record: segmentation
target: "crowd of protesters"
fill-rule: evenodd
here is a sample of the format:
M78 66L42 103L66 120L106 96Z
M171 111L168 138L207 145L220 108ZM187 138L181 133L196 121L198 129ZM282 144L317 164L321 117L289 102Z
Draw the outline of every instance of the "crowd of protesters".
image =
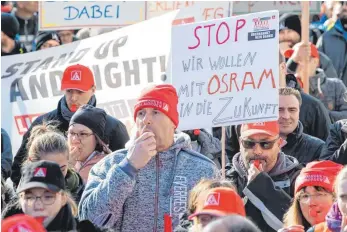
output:
M222 168L221 128L202 128L179 132L178 96L175 88L169 84L150 85L142 90L133 109L134 128L130 137L124 123L96 107L94 73L82 63L66 67L61 80L61 89L64 94L55 109L37 118L23 137L19 151L12 151L11 139L5 130L1 129L1 189L2 231L99 231L230 232L275 232L336 232L347 231L347 166L347 118L347 2L327 1L322 3L321 15L315 15L310 26L310 43L301 43L301 25L300 16L286 13L280 16L279 35L279 119L275 121L252 123L226 127L226 166ZM92 34L87 29L44 32L38 32L38 1L16 2L2 1L1 30L1 56L7 56L47 49L88 37ZM309 80L309 93L304 93L302 77L304 68L308 70ZM77 71L81 75L79 81L70 77Z

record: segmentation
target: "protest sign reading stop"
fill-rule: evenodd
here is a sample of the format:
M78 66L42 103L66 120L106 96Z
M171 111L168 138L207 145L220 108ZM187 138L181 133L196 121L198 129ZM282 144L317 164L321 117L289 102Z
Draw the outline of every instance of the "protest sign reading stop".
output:
M278 120L278 83L279 78L278 55L279 48L278 41L278 34L279 16L278 11L268 11L234 17L214 20L198 23L174 26L172 30L172 82L178 91L179 99L178 109L180 117L179 128L183 130L241 124L245 123Z

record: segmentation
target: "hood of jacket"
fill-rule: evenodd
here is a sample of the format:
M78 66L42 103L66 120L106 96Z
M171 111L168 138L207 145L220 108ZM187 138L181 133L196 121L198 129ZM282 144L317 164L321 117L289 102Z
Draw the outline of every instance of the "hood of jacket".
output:
M288 172L299 166L300 164L297 159L291 156L286 155L282 152L278 153L278 158L276 163L274 167L268 174L272 177L278 176L280 175ZM241 176L248 176L248 172L246 169L241 156L241 154L239 151L233 158L232 162L235 169L240 175Z
M83 181L79 174L75 171L72 169L68 169L67 174L65 178L65 181L66 187L71 193L75 193L79 189L82 184L83 186Z
M313 93L317 93L322 94L321 86L326 83L326 75L323 69L318 68L316 71L316 74L309 79L310 91L311 95Z
M174 142L169 149L161 153L165 154L169 152L170 151L174 151L175 155L176 154L182 149L192 149L191 142L191 140L188 134L184 133L185 132L176 131L174 135ZM134 145L135 139L136 139L135 137L131 137L129 141L126 143L125 148L127 149Z

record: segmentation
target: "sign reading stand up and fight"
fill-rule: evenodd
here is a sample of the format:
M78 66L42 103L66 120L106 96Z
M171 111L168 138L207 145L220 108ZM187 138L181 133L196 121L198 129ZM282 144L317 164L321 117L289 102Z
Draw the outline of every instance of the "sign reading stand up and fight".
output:
M279 11L268 11L251 14L184 25L174 26L172 30L172 84L176 87L179 97L179 104L178 108L180 117L179 127L181 130L197 128L204 128L255 122L278 120L278 105L279 97L278 93L279 77L278 53L279 49L278 40Z

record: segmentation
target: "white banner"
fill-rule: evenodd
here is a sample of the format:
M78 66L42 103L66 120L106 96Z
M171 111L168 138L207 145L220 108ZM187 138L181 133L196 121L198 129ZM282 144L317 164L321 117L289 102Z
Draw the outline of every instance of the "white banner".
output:
M224 18L230 16L231 8L231 2L225 1L148 1L146 9L147 11L147 19L159 16L163 14L177 9L181 9L176 19L174 24L181 24L186 23L199 22L213 19Z
M233 1L233 15L238 15L242 14L253 13L263 11L274 10L278 10L281 14L284 13L301 13L301 1ZM319 13L320 11L320 5L321 5L319 1L310 1L310 12L313 13Z
M278 39L279 15L277 10L258 13L209 21L205 22L174 26L172 32L172 82L178 91L179 99L180 129L184 130L188 129L205 128L254 122L277 120L278 116L278 82L279 78L278 55L279 48Z
M142 1L64 1L39 1L39 30L57 30L76 29L86 27L121 27L133 24L145 20L145 13L146 2Z
M63 71L67 66L78 63L90 67L93 72L97 89L96 96L98 107L105 109L107 113L123 121L128 128L133 124L133 108L134 102L143 87L151 83L161 83L165 73L171 41L171 25L178 11L176 11L157 18L94 37L69 44L40 51L18 55L1 57L1 83L2 87L1 96L2 105L1 118L2 127L9 133L15 154L22 140L22 136L30 126L32 121L38 116L57 108L57 104L63 94L60 90L60 83Z

